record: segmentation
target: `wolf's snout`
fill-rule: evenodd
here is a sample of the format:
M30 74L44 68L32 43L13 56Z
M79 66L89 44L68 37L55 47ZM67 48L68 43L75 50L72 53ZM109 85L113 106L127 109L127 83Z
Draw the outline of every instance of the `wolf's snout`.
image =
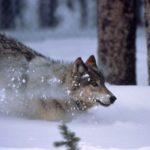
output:
M111 96L110 99L111 103L114 103L117 98L115 96Z

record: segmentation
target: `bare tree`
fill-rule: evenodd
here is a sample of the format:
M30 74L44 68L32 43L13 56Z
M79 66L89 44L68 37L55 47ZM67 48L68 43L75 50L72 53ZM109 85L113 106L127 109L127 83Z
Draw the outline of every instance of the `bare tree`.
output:
M145 0L145 22L147 37L147 41L148 55L148 67L149 81L149 85L150 83L150 1L149 0Z
M87 25L88 21L88 14L87 5L87 1L85 0L79 0L80 5L81 19L81 26L83 26L83 27Z
M21 21L22 15L22 11L25 4L25 1L23 0L0 0L0 28L3 29L14 29L16 26L16 18L19 18L21 22L22 20Z
M136 84L136 76L135 71L136 73L135 60L135 46L136 24L136 17L135 12L136 4L136 0L97 0L98 4L98 45L98 51L99 65L102 70L107 81L114 84L121 84L119 85L125 84L127 85L132 84Z
M58 23L58 19L56 13L57 8L58 4L58 0L43 0L39 1L39 16L40 26L43 27L56 27Z

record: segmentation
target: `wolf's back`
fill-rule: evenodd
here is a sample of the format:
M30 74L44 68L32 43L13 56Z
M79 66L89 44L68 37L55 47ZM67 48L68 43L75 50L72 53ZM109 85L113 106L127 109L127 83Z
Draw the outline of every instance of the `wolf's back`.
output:
M7 37L4 35L0 34L0 57L3 57L11 55L12 56L16 56L21 55L23 56L29 61L36 57L37 56L44 57L44 56L38 53L30 48L26 46L20 42L19 42L14 39Z

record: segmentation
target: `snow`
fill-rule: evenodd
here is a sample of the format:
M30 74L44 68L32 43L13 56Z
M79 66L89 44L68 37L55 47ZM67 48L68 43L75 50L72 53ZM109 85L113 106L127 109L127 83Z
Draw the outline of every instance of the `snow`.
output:
M146 41L146 37L145 39L146 35L145 30L140 28L141 29L138 29L137 35L138 37L136 41L137 51L136 55L137 67L136 66L137 72L136 70L137 74L137 81L139 85L146 85L148 82L148 74L147 59L147 51L146 47L147 47Z
M147 78L146 53L145 39L143 37L143 31L139 30L137 44L138 48L137 55L138 68L137 66L138 78L138 86L116 86L107 84L107 86L117 98L117 100L112 106L108 107L104 107L102 106L93 108L84 114L75 117L72 121L67 123L68 127L73 131L81 138L79 146L82 150L150 150L150 116L149 118L150 110L150 88L147 84ZM57 141L62 139L58 127L62 122L52 122L40 120L33 120L19 116L12 116L10 115L6 116L0 115L0 150L54 150L57 148L53 147L53 142ZM79 37L81 38L53 39L49 38L40 42L32 41L34 42L26 42L26 44L41 53L52 58L57 59L68 61L73 61L79 56L83 57L84 62L92 54L96 55L97 43L96 38L85 38ZM5 100L5 89L1 87L0 92L0 103ZM55 77L51 82L58 82ZM60 150L66 148L59 148ZM2 110L2 104L0 107Z
M116 94L118 99L114 105L107 108L101 106L96 108L91 109L88 113L79 116L75 119L67 124L71 130L75 132L81 139L80 145L82 149L97 150L99 149L102 150L104 149L109 150L109 148L128 149L139 149L142 147L150 147L149 143L150 133L150 120L149 116L150 112L150 103L149 99L150 95L149 88L148 86L118 86L109 86L112 92ZM52 122L36 120L31 120L20 118L0 117L0 134L1 132L0 141L0 149L2 148L5 150L9 148L19 149L30 148L34 148L49 149L54 150L52 142L56 141L61 140L60 134L58 129L58 125L62 122Z

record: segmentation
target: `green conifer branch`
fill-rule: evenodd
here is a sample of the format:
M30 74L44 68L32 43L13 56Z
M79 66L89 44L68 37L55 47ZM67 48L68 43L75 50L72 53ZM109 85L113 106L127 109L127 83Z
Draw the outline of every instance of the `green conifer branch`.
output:
M68 149L66 150L79 150L79 148L77 148L77 144L80 140L80 138L78 137L76 137L75 133L68 130L68 127L64 124L63 124L59 126L61 133L64 139L64 141L60 141L54 142L54 146L57 147L64 146Z

